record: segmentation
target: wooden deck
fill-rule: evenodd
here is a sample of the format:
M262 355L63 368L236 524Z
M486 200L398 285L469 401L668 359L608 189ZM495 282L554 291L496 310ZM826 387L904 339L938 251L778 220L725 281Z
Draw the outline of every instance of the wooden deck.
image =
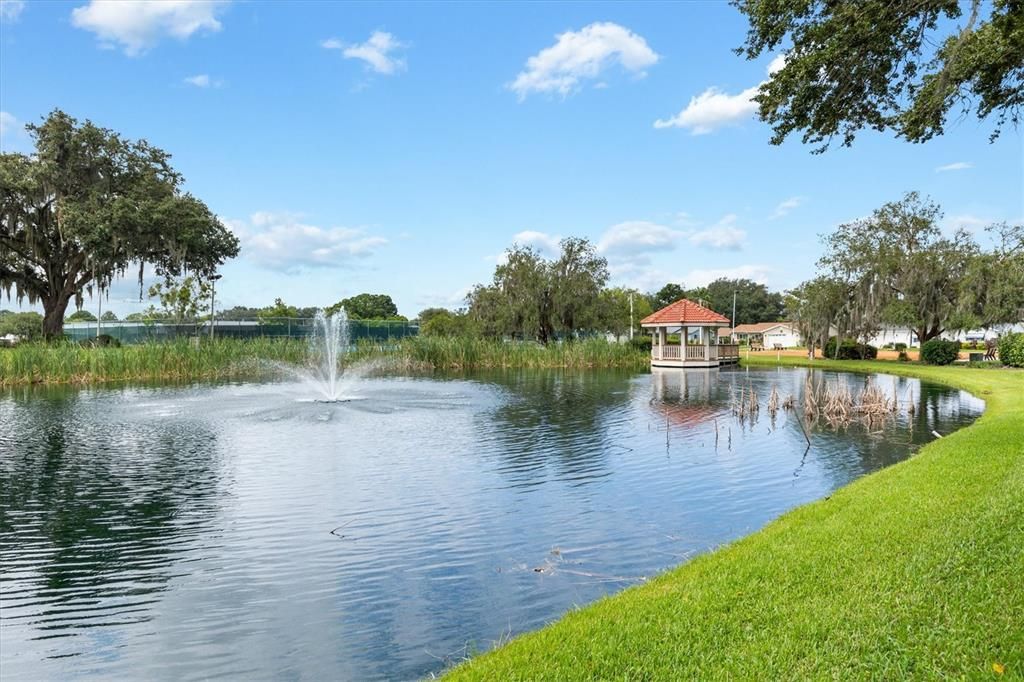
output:
M682 346L678 345L652 346L651 366L660 367L716 367L727 364L736 364L739 359L739 346L734 344L705 345L692 345Z

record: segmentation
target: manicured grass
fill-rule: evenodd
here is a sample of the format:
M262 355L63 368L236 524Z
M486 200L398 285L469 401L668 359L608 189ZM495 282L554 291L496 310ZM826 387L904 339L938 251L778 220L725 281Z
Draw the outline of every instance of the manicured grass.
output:
M177 380L239 378L254 378L267 373L266 361L300 363L306 360L308 348L305 340L264 338L242 339L221 338L213 340L202 338L109 347L85 347L72 343L47 344L30 343L11 348L0 348L0 386L40 383L96 383L108 381ZM374 359L396 371L441 369L452 370L519 368L558 368L562 369L613 368L647 369L650 354L626 344L612 344L598 338L571 343L552 343L546 347L533 343L506 342L470 338L407 337L389 345L362 344L344 359L348 363Z
M644 584L571 613L550 626L469 661L450 672L452 679L512 680L539 679L872 679L997 678L1024 678L1024 372L863 361L840 362L816 360L814 367L911 375L963 388L987 400L986 413L973 425L928 444L913 458L858 480L825 499L794 510L750 536L705 555ZM807 364L805 359L783 358L783 365ZM776 365L775 357L765 357L758 364Z

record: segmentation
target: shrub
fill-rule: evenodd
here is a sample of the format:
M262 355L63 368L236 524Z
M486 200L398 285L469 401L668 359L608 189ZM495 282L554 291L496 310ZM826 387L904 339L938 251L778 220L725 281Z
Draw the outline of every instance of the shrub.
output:
M949 365L957 359L960 346L959 341L948 341L938 338L934 338L924 343L921 348L920 356L923 363L935 365Z
M15 313L7 311L0 311L0 336L12 334L23 339L35 339L42 336L42 328L43 316L36 312Z
M858 343L853 339L848 338L843 340L839 347L838 357L836 354L836 337L830 337L823 350L824 357L831 359L851 360L852 359L875 359L877 356L877 348L867 344Z
M99 336L85 339L80 342L80 345L87 347L121 347L121 341L118 339L108 334L102 334Z
M638 335L629 340L629 344L633 347L639 350L650 352L653 344L653 337L648 335Z
M894 348L896 351L903 352L907 350L907 344L903 343L899 342L901 343L896 343L894 344Z
M1016 367L1024 367L1024 333L1011 333L1003 336L999 339L998 348L998 356L1000 361L1005 365Z

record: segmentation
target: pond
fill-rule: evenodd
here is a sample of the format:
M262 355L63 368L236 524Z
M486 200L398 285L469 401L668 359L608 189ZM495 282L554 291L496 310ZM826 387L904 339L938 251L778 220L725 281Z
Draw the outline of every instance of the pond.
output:
M800 401L807 369L658 371L652 374L528 372L425 378L369 378L351 383L348 403L318 404L298 382L83 389L21 389L0 394L0 663L6 679L148 678L408 679L426 676L515 634L540 627L570 609L642 581L701 552L748 534L789 509L909 456L921 444L968 424L983 411L983 402L965 393L911 379L875 376L872 384L898 398L901 406L880 426L811 424L808 447L798 410L780 410L773 420L763 406L773 388ZM762 404L758 415L740 420L730 407L739 393L754 388ZM864 387L864 376L816 372L814 380Z

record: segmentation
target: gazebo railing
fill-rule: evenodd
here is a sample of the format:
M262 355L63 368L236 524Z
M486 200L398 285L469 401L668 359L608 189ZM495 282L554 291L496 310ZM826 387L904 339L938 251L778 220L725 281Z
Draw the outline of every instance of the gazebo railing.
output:
M739 348L738 344L721 344L717 346L719 358L739 358Z
M681 350L680 346L674 345L667 345L663 346L654 346L653 351L657 359L668 360L679 360L681 357Z

